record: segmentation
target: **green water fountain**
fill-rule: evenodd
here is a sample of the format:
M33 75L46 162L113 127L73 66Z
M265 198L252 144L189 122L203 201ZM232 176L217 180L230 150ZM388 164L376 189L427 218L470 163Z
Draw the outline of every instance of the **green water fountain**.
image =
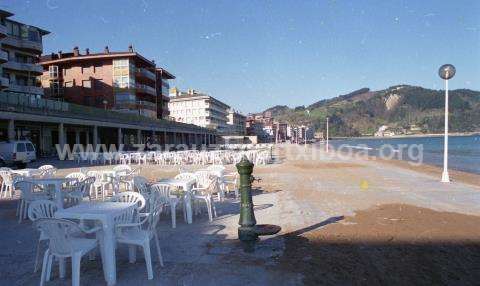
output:
M240 215L238 233L239 240L245 243L245 250L250 252L254 250L254 244L258 239L259 236L272 235L278 233L281 229L281 227L276 225L262 224L257 224L254 212L254 207L252 199L252 184L254 177L252 176L254 164L248 160L246 156L243 156L240 162L235 165L239 174L239 189L241 194L240 211Z

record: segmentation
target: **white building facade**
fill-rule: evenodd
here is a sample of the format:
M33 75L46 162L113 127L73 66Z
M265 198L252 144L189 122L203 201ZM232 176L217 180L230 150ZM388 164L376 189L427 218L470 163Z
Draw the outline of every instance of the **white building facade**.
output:
M225 133L230 128L227 124L227 117L230 107L226 104L208 95L191 90L187 92L181 92L174 88L170 92L170 100L168 104L168 108L170 112L170 118L178 122L192 124L203 127L216 130L220 133Z
M229 109L228 112L228 122L227 122L229 126L229 135L237 135L241 136L246 135L246 116L232 109Z

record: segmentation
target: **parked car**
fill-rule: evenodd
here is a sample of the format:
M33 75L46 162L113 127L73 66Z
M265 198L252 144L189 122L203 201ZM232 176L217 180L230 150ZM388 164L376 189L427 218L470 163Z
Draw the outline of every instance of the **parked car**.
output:
M16 141L6 141L0 142L0 156L4 159L2 159L5 165L9 166L13 165L23 169L26 165L26 164L32 162L36 160L36 151L34 145L30 141L26 140L20 140Z

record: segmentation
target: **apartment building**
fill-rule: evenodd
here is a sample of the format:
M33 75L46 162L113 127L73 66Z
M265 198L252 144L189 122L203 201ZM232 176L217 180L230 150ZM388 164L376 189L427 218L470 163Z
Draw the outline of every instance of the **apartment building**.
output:
M156 69L157 81L157 94L158 94L161 101L161 105L159 109L158 108L156 113L161 114L161 118L168 118L170 114L168 107L168 104L170 100L169 96L170 88L169 80L175 79L175 76L170 73L164 69L162 68L158 68Z
M228 114L227 116L228 120L227 122L229 129L229 135L245 135L246 133L246 116L238 112L231 108L231 109L228 110Z
M147 59L138 53L130 45L127 51L119 52L111 52L107 46L102 53L91 53L88 47L82 54L78 47L74 47L73 51L68 53L59 52L42 57L40 63L43 67L43 74L40 81L45 90L45 97L77 104L135 114L153 118L162 118L165 107L162 94L165 94L164 88L168 88L168 80L175 77L163 69L158 69L153 61Z
M43 50L42 37L50 33L40 28L15 21L9 18L14 15L8 11L0 10L0 88L5 91L31 95L38 98L43 96L43 90L36 78L43 73L42 67L38 65L39 58Z
M186 92L182 92L175 88L170 89L170 101L168 104L168 108L170 112L170 117L174 120L178 122L188 123L214 130L221 134L222 133L228 132L229 128L227 124L227 117L230 106L208 95L191 89Z

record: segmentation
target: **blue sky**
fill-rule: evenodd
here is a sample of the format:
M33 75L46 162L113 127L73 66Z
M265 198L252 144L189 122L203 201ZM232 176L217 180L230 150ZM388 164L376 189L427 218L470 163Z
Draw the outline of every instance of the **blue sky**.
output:
M69 51L76 45L82 50L101 51L106 44L113 50L126 50L130 42L140 52L177 76L174 84L182 89L193 88L209 93L245 113L259 111L277 104L296 106L310 103L365 87L375 90L398 84L420 85L429 88L440 89L444 86L437 74L438 67L446 62L457 66L457 74L450 84L452 88L480 89L480 1L436 0L408 1L340 1L155 1L151 0L129 1L63 1L57 0L17 1L0 1L0 7L15 13L14 19L44 28L53 33L44 38L44 52Z

